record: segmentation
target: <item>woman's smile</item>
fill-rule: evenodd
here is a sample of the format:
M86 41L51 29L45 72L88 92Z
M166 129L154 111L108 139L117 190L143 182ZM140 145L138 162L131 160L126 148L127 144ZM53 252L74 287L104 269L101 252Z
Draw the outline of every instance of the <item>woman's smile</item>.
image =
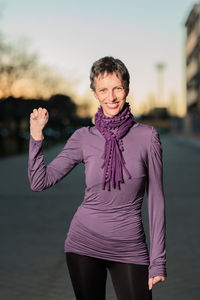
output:
M106 103L107 107L110 109L114 109L118 108L119 104L120 103Z

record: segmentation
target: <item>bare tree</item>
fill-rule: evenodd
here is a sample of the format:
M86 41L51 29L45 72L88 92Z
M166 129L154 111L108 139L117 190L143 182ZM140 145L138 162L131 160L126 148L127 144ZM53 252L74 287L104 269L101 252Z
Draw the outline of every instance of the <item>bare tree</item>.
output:
M14 94L12 90L14 83L22 78L30 78L32 70L38 66L38 56L34 53L29 53L26 48L22 41L15 44L7 42L1 37L0 44L0 75L1 73L0 80L0 88L4 98Z
M68 94L72 90L71 86L63 76L56 74L56 71L45 65L42 65L39 61L38 55L28 50L27 44L27 40L21 39L17 42L13 43L6 41L2 34L0 36L0 98L6 98L10 96L14 96L21 97L44 98L48 99L51 95L59 93Z

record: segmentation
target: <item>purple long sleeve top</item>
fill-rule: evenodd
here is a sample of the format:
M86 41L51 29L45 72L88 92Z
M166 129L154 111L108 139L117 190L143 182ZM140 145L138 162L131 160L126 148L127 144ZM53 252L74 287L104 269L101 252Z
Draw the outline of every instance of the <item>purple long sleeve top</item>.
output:
M152 126L135 122L129 131L123 139L124 149L123 155L128 169L132 178L128 179L124 174L124 181L120 189L102 190L103 169L101 167L103 161L101 157L104 150L105 140L96 127L84 127L77 129L68 140L59 154L49 164L45 166L42 148L43 137L37 141L30 135L28 168L28 174L31 190L36 191L41 191L52 186L64 177L78 164L83 162L85 166L85 175L86 185L84 198L73 217L66 237L64 251L110 260L138 264L148 265L149 271L149 277L159 276L167 276L166 267L166 231L165 200L163 188L163 176L162 147L158 131ZM147 195L148 214L149 222L150 250L149 251L143 226L141 209L146 188Z

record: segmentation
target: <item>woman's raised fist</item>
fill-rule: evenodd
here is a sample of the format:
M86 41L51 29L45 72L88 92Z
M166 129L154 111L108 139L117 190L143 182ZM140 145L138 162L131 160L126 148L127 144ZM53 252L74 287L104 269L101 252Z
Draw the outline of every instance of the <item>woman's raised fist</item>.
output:
M42 139L42 131L45 126L47 123L49 118L49 114L47 110L44 108L39 107L38 109L33 109L33 111L30 115L30 133L35 140L39 140Z

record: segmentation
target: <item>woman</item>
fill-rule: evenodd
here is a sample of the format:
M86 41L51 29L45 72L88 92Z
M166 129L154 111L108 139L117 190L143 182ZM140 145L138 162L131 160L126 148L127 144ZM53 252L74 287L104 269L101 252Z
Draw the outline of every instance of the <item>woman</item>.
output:
M47 122L49 117L46 109L34 109L30 116L30 140L28 173L31 189L35 191L41 191L55 184L70 172L74 166L81 162L85 163L86 185L84 200L78 208L71 222L65 243L66 260L75 294L77 299L105 300L107 269L109 270L117 297L121 300L147 300L152 299L152 287L159 282L164 281L166 277L165 216L165 202L163 189L162 150L161 142L157 130L152 126L137 123L126 100L129 90L129 73L123 62L112 57L103 57L93 64L90 75L91 87L100 104L95 117L95 127L83 127L75 131L56 158L46 166L44 162L42 147L43 136L42 131ZM142 222L141 208L146 187L147 193L150 239L150 254L149 254Z

